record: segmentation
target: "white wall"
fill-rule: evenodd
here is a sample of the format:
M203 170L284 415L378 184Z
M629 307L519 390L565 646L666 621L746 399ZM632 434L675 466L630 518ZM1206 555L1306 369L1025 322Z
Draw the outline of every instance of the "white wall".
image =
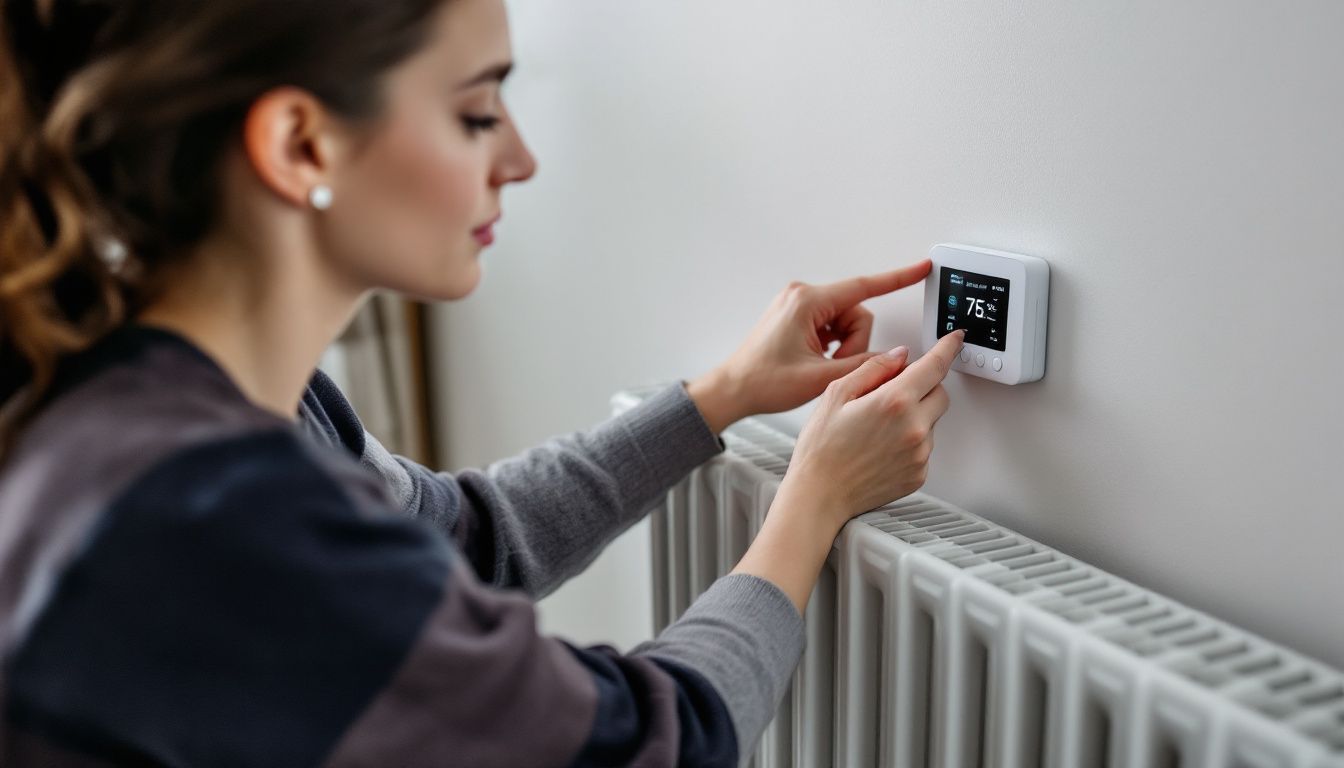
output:
M511 4L518 72L504 92L541 163L536 179L506 193L499 242L485 254L486 280L476 295L439 313L442 436L453 466L475 465L605 417L609 393L630 385L699 374L732 350L773 294L791 279L822 282L919 260L936 242L957 241L1038 255L1053 265L1047 377L1037 384L1009 388L953 373L927 491L1125 577L1331 663L1344 667L1344 409L1340 403L1344 306L1344 5L1337 2L1017 3L531 0ZM542 607L545 626L576 639L629 645L649 633L644 526ZM870 302L878 317L874 348L917 342L921 291ZM779 418L796 430L805 409Z

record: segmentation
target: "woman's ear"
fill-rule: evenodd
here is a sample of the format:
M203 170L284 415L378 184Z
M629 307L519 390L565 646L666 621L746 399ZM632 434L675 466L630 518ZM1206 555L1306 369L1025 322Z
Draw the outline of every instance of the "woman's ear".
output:
M297 206L306 206L310 189L317 185L330 183L335 155L334 122L325 107L309 92L293 87L280 87L267 92L257 99L248 110L243 125L243 148L250 165L263 184L285 200Z

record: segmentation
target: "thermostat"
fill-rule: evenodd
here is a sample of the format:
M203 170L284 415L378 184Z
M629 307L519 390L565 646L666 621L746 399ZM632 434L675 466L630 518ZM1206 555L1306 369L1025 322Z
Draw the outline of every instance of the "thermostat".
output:
M951 367L955 370L1006 384L1017 384L1038 380L1044 375L1049 291L1049 264L1036 257L958 244L938 244L930 252L933 267L925 282L924 321L922 338L926 351L947 333L966 328L965 345Z

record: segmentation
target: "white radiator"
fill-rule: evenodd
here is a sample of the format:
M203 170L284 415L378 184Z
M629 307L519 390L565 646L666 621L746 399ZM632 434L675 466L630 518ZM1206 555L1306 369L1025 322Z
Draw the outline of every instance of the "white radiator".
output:
M1083 563L933 497L918 493L857 518L839 536L806 611L807 647L788 694L750 762L756 768L831 766L1122 768L1344 768L1344 674ZM731 570L758 530L792 455L793 438L749 418L723 434L728 449L675 487L651 520L655 632L676 619L715 579ZM617 412L635 405L643 394L625 391L612 399Z

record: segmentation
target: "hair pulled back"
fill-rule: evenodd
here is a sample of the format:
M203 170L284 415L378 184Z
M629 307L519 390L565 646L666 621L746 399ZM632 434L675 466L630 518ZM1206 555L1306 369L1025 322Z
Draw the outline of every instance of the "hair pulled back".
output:
M443 0L0 0L0 455L42 402L61 358L85 348L122 323L156 292L154 276L210 231L218 210L219 162L256 98L279 86L306 89L336 113L354 119L376 116L381 106L381 76L426 43L430 19Z

